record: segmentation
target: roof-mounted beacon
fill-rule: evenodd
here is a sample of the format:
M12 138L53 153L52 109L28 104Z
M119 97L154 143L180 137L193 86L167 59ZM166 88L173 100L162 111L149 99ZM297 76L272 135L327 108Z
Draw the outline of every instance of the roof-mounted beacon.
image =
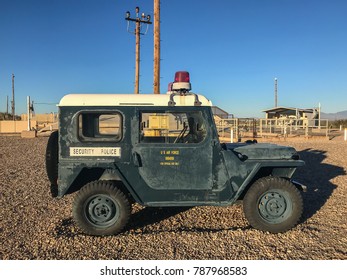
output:
M184 92L189 92L191 89L190 77L189 72L185 71L179 71L175 73L175 77L174 82L169 84L169 92L171 86L171 91L176 91L186 93Z

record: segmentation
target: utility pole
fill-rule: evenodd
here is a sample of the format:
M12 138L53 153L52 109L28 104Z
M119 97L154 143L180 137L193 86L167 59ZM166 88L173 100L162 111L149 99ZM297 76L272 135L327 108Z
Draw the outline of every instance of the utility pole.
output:
M154 0L154 80L153 84L154 88L154 94L160 94L160 0Z
M140 22L138 21L136 21L136 27L135 31L136 41L136 54L135 73L135 93L138 94L139 94L139 84L140 66Z
M319 121L318 120L319 131L321 128L321 104L319 101L319 105L318 109L319 111L318 110L319 117L318 115Z
M9 99L7 94L6 98L7 96L6 101L6 116L8 116L8 112L9 102L8 103Z
M140 67L140 35L144 35L147 33L148 29L148 24L152 24L150 15L146 15L143 13L139 17L139 7L136 7L135 10L136 15L135 19L130 17L130 13L128 10L126 13L126 18L125 18L128 22L128 24L127 29L129 33L129 26L130 21L135 22L135 32L132 32L135 34L136 38L136 48L135 69L135 88L134 92L135 94L139 94ZM145 33L141 33L141 28L142 24L147 24L147 28Z
M278 100L276 99L278 99L277 84L278 79L276 77L275 79L275 108L277 108L278 104Z
M15 102L14 87L14 79L15 77L13 73L12 76L12 112L13 120L15 120Z
M30 119L31 115L30 117L31 113L30 115L31 111L30 96L27 96L27 127L29 132L31 129L31 121Z

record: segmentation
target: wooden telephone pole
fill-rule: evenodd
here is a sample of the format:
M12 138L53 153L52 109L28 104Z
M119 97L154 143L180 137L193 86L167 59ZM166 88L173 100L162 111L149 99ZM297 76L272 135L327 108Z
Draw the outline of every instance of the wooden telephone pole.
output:
M139 85L140 67L140 22L138 21L136 21L135 35L136 39L136 52L135 75L135 92L133 93L139 94Z
M154 0L154 78L153 82L154 90L154 94L160 94L160 0Z
M148 27L145 33L141 33L141 25L144 24L152 24L150 15L145 15L143 12L140 16L139 14L139 7L135 7L135 18L131 18L130 16L130 12L128 10L126 13L126 18L124 18L128 21L128 25L127 29L129 33L129 22L135 22L135 32L130 32L135 34L136 38L136 49L135 68L135 87L134 92L135 94L139 94L139 90L140 70L140 35L143 35L147 33Z

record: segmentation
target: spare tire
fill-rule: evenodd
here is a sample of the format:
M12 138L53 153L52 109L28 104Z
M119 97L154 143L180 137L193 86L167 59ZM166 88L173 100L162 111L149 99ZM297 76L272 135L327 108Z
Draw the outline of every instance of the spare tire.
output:
M52 186L56 186L57 185L58 173L58 131L53 131L55 132L52 132L48 140L48 141L46 149L46 169L47 175Z

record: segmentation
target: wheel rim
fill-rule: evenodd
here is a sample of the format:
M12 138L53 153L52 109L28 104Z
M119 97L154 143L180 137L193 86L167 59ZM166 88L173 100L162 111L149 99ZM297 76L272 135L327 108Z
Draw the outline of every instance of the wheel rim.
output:
M263 194L260 198L258 204L259 213L262 218L267 222L274 224L280 223L286 220L290 215L292 211L292 204L289 196L280 190L272 190Z
M105 228L113 224L118 220L120 212L119 205L113 199L106 195L99 194L92 197L86 202L85 207L85 213L87 218L90 223L97 227L101 228Z

